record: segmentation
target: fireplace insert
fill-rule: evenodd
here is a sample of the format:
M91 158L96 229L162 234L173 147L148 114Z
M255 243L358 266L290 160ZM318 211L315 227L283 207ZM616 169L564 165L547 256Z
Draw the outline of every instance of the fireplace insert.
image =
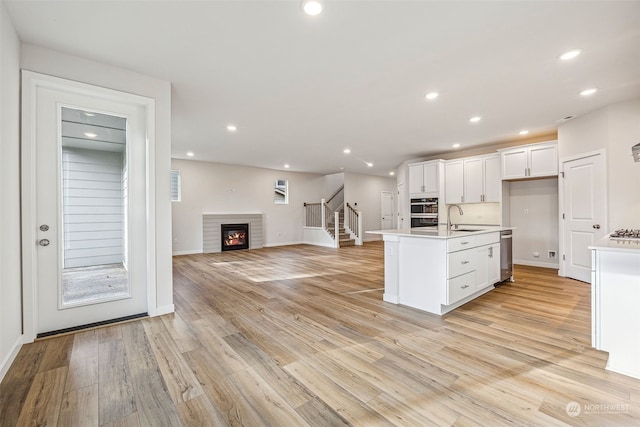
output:
M221 251L225 251L245 249L249 249L249 224L221 224Z

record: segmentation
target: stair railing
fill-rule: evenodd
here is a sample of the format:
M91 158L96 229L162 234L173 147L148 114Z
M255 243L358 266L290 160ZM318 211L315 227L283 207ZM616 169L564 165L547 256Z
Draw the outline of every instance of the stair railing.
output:
M362 245L362 234L363 236L362 227L362 215L360 211L356 209L347 202L345 211L344 220L344 226L347 231L354 236L355 244L358 245Z
M305 227L323 227L322 208L322 203L304 203L305 211Z
M344 185L339 188L327 199L327 203L332 210L335 211L339 211L341 207L344 202Z

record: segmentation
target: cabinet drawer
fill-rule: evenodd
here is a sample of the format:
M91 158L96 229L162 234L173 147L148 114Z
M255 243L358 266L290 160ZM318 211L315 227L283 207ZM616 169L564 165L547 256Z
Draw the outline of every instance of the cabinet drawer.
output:
M485 233L472 236L476 238L476 246L481 246L488 245L500 242L500 233L498 232L493 232L489 233Z
M466 236L453 238L447 240L447 252L453 252L471 248L477 246L476 241L476 236Z
M477 255L475 250L464 250L448 254L448 278L452 278L467 273L476 269L477 259Z
M448 280L447 295L447 305L452 304L474 293L476 289L475 280L476 282L475 271L470 272Z

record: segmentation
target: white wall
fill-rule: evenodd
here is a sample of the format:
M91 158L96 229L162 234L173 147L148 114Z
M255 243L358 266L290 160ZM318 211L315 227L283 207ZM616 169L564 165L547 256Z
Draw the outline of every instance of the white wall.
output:
M554 178L516 181L510 183L510 215L509 222L512 227L517 227L513 231L513 263L553 268L558 268L559 231L558 226L558 179ZM556 259L548 259L548 250L556 251Z
M381 191L391 191L395 199L393 202L396 206L397 188L396 179L350 173L345 173L345 203L347 202L356 209L362 212L363 218L363 227L364 231L371 230L378 230L382 228L381 220L382 216L381 211ZM382 236L364 233L362 241L380 240ZM394 217L394 225L397 219Z
M0 210L0 382L20 348L22 339L21 286L20 255L21 249L20 232L19 121L19 103L20 73L19 75L20 45L16 32L5 9L4 3L0 2Z
M640 99L628 102L614 104L589 114L574 119L561 126L558 130L559 156L561 161L565 158L592 151L605 149L607 157L608 219L607 231L612 231L619 228L640 228L640 192L636 189L640 180L640 163L634 162L631 156L631 146L640 143Z
M182 202L172 202L173 254L202 253L202 213L239 213L260 212L264 214L264 245L269 246L299 243L303 242L304 202L319 202L321 198L330 196L322 192L327 185L324 177L320 175L249 167L208 162L173 159L171 168L180 170ZM275 205L274 200L274 183L276 179L287 179L289 188L289 205Z
M150 154L153 160L149 165L152 179L149 185L151 190L155 192L155 216L148 219L156 231L155 236L156 240L155 279L156 307L149 307L150 314L161 314L173 311L171 245L171 208L169 184L171 131L171 87L169 82L136 73L109 65L88 60L32 45L22 43L20 53L20 62L23 69L143 96L155 99L155 127L151 136L156 142L150 146Z
M344 173L336 173L323 176L323 184L322 188L321 197L327 199L333 195L340 187L344 185Z

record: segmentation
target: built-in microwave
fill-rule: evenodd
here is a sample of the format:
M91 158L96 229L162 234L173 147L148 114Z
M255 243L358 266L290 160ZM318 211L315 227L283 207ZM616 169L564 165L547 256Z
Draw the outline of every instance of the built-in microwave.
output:
M419 198L415 199L411 199L410 208L411 206L411 214L425 214L438 213L438 198Z
M411 228L420 227L438 226L438 198L418 198L416 199L411 199L410 205L411 211Z

